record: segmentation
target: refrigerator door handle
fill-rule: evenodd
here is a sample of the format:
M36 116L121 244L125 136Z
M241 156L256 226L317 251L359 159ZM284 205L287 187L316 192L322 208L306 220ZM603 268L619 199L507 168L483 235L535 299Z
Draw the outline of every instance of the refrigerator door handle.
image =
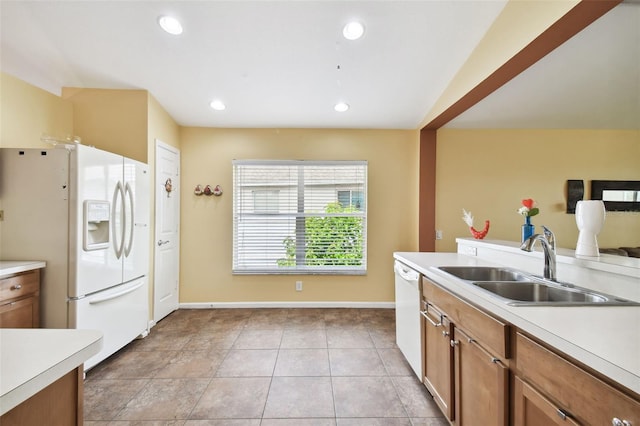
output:
M122 255L124 246L124 231L125 227L123 210L124 212L124 193L122 184L119 180L115 188L113 196L112 209L112 232L114 236L114 249L117 259L120 259ZM121 230L120 235L116 234L117 229L116 224L118 222L117 217L117 209L118 199L121 200L123 205L120 214Z
M115 299L130 293L136 290L141 287L144 283L145 282L140 282L134 286L116 293L106 296L99 298L93 299L88 303L92 305L102 303L107 301Z
M134 235L134 229L135 221L134 214L135 210L134 205L134 197L133 192L129 183L126 183L124 192L125 196L123 199L128 197L130 214L130 223L126 224L126 220L127 214L124 215L125 219L125 227L128 226L129 228L129 238L127 244L124 249L124 253L127 258L131 251L133 243ZM123 208L128 204L123 203ZM123 239L125 234L123 231Z

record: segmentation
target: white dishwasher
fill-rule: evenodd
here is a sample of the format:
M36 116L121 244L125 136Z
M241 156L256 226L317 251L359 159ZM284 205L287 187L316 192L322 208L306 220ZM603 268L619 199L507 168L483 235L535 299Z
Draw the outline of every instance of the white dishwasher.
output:
M397 345L422 383L423 378L422 335L420 309L422 289L421 274L396 260L394 263L395 281L395 301L396 323L396 339Z

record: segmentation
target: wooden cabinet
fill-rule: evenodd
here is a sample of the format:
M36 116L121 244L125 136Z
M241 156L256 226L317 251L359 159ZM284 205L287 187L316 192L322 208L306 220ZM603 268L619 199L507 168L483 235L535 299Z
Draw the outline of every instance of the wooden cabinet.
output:
M542 426L551 425L579 425L572 418L568 417L564 411L525 382L518 377L514 378L514 423L519 426L528 425L538 425Z
M640 403L614 388L589 372L521 333L516 333L516 388L514 394L515 425L577 424L584 425L611 425L618 426L640 425Z
M423 301L423 309L422 314L425 319L424 332L424 343L426 341L424 373L424 384L433 396L435 401L447 418L452 420L454 415L453 407L453 352L450 345L453 330L451 322L432 304Z
M584 425L640 426L640 398L593 371L579 364L545 344L535 340L511 325L478 308L424 277L423 282L423 305L425 358L424 383L443 412L453 425L461 426L478 425L506 425L511 423L517 426Z
M83 424L83 383L84 369L81 365L9 411L0 417L0 425L7 426L49 425L64 426L75 426Z
M5 328L39 328L39 302L40 280L40 269L30 271L6 276L0 279L0 327Z
M425 301L423 315L425 319L425 375L424 382L443 412L453 424L462 426L477 425L507 425L509 416L509 369L506 362L509 352L508 340L509 332L508 325L462 300L423 277L423 294Z
M508 389L509 369L503 362L489 352L476 340L458 328L454 326L454 340L450 343L454 347L455 407L455 423L459 425L475 425L482 426L486 425L503 426L508 424Z

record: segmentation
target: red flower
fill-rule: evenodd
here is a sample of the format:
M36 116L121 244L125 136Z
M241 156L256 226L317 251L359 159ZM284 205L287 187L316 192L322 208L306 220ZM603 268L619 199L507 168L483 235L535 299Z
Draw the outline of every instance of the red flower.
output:
M536 202L532 199L523 199L522 201L522 205L526 207L527 209L531 210L533 207L535 203Z

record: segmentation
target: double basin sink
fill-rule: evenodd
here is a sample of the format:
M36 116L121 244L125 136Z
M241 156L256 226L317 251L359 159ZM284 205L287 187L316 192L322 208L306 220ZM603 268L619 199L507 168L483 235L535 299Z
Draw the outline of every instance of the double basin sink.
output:
M494 297L512 306L640 306L640 303L598 292L569 284L561 283L540 278L510 268L496 267L468 266L441 266L436 269L453 276L485 291Z

